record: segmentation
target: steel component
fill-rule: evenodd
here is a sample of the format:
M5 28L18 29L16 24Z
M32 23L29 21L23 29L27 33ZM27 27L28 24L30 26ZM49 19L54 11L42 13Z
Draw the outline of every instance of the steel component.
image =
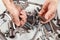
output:
M10 21L9 26L10 24L9 29L9 36L10 38L14 38L15 36L13 25L12 21Z

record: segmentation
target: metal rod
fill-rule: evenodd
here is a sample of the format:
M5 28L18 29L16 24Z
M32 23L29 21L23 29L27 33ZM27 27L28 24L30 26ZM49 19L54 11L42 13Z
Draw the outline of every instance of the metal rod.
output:
M40 29L40 25L39 27L40 23L39 23L38 27L32 39L30 40L34 40L35 39L37 34Z

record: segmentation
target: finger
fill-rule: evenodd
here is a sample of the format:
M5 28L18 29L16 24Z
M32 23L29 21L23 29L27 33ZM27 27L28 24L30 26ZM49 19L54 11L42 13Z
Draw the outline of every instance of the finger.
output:
M27 20L27 16L25 11L22 11L20 14L21 19L22 18L26 18Z
M40 12L39 11L40 16L41 14L45 13L45 12L47 9L49 4L49 0L46 0Z
M20 14L22 15L19 16L22 16L26 18L27 18L27 17L26 13L23 9Z
M20 21L18 16L17 15L14 19L16 25L19 26L20 26Z
M26 13L23 9L20 13L21 15L25 15Z
M20 23L22 26L26 23L26 19L27 20L25 16L19 16L21 17Z
M47 20L46 21L46 22L41 21L42 24L45 24L49 22L54 18L56 14L54 12L51 17Z
M13 22L18 26L20 26L20 21L18 15L11 15Z
M23 22L24 21L20 21L22 27L25 23Z
M50 17L50 15L51 17L53 13L56 12L56 5L54 3L54 6L52 2L48 7L48 10L45 15L45 19L49 19Z
M19 21L24 20L22 21L27 20L26 16L24 16L20 15L21 20Z
M20 23L22 27L26 22L27 18L27 17L25 12L23 11L22 10L20 17L21 18Z
M26 22L26 20L21 20L20 23L22 27Z
M26 16L22 15L20 15L21 20L22 19L26 19Z

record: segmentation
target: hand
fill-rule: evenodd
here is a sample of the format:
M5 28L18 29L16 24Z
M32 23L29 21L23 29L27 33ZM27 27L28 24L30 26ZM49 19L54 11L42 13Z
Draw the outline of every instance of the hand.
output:
M27 16L26 15L25 11L22 10L20 6L14 4L13 0L2 0L5 6L9 12L11 16L13 22L18 26L24 25L26 21ZM20 16L22 20L19 19Z
M45 24L45 23L49 22L55 17L55 13L57 8L57 0L46 0L40 12L39 11L39 15L40 17L43 13L45 19L47 20L45 22L41 21L41 23Z
M20 19L19 18L21 10L20 6L14 5L15 7L14 6L13 10L8 10L12 19L12 21L17 25L15 26L20 26Z
M21 10L21 8L20 8L21 7L16 5L16 7L17 9L14 9L12 12L15 11L14 13L10 13L11 16L12 16L12 20L17 26L23 26L25 23L26 22L27 16L26 16L26 12L24 10ZM20 18L22 19L20 20ZM19 18L19 17L21 17ZM16 11L15 10L16 10Z
M19 12L19 14L20 26L22 26L26 23L27 19L27 16L25 11L20 8L20 6L17 6L17 8ZM21 17L21 21L20 19Z
M22 26L26 23L27 19L27 16L25 11L23 9L20 13L20 17L19 15L20 19L21 17L20 24Z

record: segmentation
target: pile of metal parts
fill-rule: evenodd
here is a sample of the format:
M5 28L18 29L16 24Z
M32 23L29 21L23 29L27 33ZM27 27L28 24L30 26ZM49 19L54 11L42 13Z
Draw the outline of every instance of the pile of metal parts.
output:
M22 35L26 33L30 33L30 30L32 30L36 29L35 33L31 39L29 40L52 40L49 38L52 38L54 40L60 40L60 32L59 34L60 28L60 23L58 23L59 20L58 15L55 17L57 18L55 18L49 22L45 24L41 24L40 22L41 20L45 21L46 20L42 17L40 17L39 18L38 13L41 9L37 7L36 10L34 8L33 12L26 12L27 14L27 18L28 16L27 21L24 26L19 28L18 26L17 28L15 24L13 24L15 23L10 20L12 19L6 20L5 17L6 15L9 19L10 18L9 13L6 9L1 15L0 13L0 20L4 21L3 22L3 23L2 22L0 26L3 24L8 21L8 29L5 33L0 30L0 39L3 40L7 40L7 37L11 38L15 38L16 34L16 33L20 33L20 35ZM42 7L42 5L35 3L24 1L25 2L20 1L16 1L18 2L14 4L19 4L20 6L20 3L22 7L23 5L23 9L27 8L28 6L28 4L32 4L37 5L41 7ZM40 33L41 31L42 35L39 35L38 39L37 37L39 31ZM53 23L56 21L57 24ZM26 6L26 4L27 4L27 5Z

